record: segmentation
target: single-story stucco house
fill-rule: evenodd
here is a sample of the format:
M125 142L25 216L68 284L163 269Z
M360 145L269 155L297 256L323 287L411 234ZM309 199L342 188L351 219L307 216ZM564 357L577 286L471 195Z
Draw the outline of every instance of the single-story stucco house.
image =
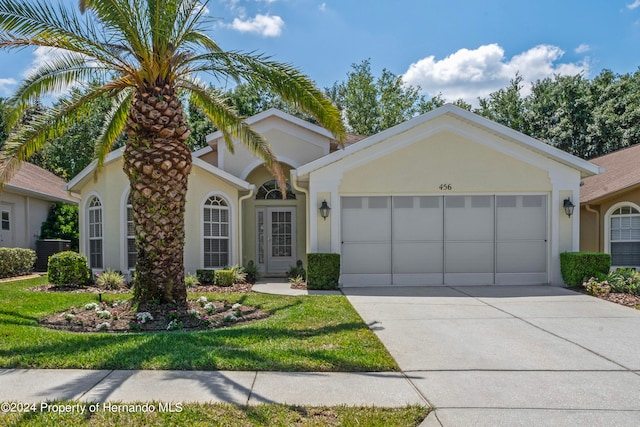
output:
M0 194L0 247L14 247L32 249L36 249L36 242L39 237L42 223L46 220L51 205L56 202L78 205L79 199L63 189L67 183L52 173L35 165L25 162L20 167L17 173L9 180L4 189Z
M274 181L260 161L239 144L231 155L218 131L207 138L209 146L194 153L186 206L185 270L189 271L255 262L265 275L280 275L310 252L341 253L341 285L346 286L373 285L507 284L563 284L560 274L559 253L579 249L579 215L567 216L563 208L565 200L578 202L581 180L599 172L599 167L520 133L449 104L338 150L333 136L324 129L272 108L246 120L269 140L290 179L285 201ZM69 182L67 189L80 193L81 252L87 255L94 270L109 268L126 271L134 268L136 258L128 198L130 186L122 169L122 151L110 153L103 168L94 179L95 162ZM325 218L319 207L328 207Z
M604 169L601 174L584 178L580 193L580 249L584 251L593 251L610 253L612 258L612 268L621 267L640 267L640 145L635 145L591 160L595 164Z

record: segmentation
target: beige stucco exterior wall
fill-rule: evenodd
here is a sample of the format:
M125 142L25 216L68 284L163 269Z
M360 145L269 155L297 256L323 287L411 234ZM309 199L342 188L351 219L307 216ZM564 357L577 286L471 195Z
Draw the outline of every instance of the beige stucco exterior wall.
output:
M344 173L339 189L341 194L377 193L384 194L394 193L417 194L438 194L450 192L463 193L540 191L545 192L552 190L547 170L540 169L450 132L442 132ZM450 184L452 189L444 192L438 187L442 184Z
M582 205L580 209L581 220L580 233L580 251L587 251L609 252L608 243L606 237L605 229L608 225L606 222L606 213L615 205L621 203L631 203L640 206L640 185L627 191L616 194L606 199L593 203L588 204L591 210L599 211L599 215L587 211L586 206Z
M30 196L16 193L7 190L0 196L0 206L10 211L11 242L0 241L0 247L16 247L21 248L36 249L36 242L39 236L42 223L46 220L50 206L54 203Z
M256 130L268 140L279 160L294 167L313 161L328 152L329 140L306 130L298 130L293 134L293 129L289 129L292 125L275 118L270 119L280 121L283 129L270 128L260 131L261 125L256 126ZM262 163L254 154L250 152L242 145L236 143L234 154L230 154L221 140L218 147L218 160L222 169L238 177L244 179L258 166Z

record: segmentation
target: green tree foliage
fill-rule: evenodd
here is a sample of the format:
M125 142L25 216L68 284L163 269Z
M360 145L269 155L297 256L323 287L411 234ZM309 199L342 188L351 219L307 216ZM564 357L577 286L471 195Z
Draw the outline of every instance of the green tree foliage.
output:
M6 127L7 125L7 120L8 110L7 99L0 97L0 147L1 149L8 135L8 131Z
M370 60L366 59L359 64L352 64L352 69L347 75L347 80L340 83L336 82L332 87L325 89L325 93L338 107L342 111L349 131L355 133L363 135L371 135L401 123L419 114L433 109L443 104L440 94L429 100L424 95L420 95L420 87L406 86L401 77L394 74L387 69L383 69L380 77L376 78L372 73Z
M40 239L62 239L71 241L71 251L79 251L79 231L78 206L58 202L51 206L46 220L41 224Z

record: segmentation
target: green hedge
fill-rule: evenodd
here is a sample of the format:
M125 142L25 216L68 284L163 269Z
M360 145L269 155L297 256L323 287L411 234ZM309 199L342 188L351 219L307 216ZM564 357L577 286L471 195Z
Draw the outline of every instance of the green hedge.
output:
M88 266L87 259L84 255L71 251L65 251L53 255L49 257L48 272L48 278L50 283L57 285L65 285L79 287L87 285L91 279L91 271Z
M560 256L561 271L562 277L565 283L570 286L580 286L583 282L591 277L595 277L601 274L607 274L611 266L611 258L610 254L595 252L562 252Z
M198 279L199 282L203 285L213 285L215 282L215 271L210 269L197 269L196 271L196 275Z
M35 250L19 248L0 248L0 278L4 278L18 276L28 274L33 271L34 266L36 259L36 255Z
M309 253L307 256L307 289L337 289L339 285L340 267L340 255L331 253Z
M227 287L228 286L232 286L234 281L234 274L232 270L216 270L214 274L215 276L215 285Z

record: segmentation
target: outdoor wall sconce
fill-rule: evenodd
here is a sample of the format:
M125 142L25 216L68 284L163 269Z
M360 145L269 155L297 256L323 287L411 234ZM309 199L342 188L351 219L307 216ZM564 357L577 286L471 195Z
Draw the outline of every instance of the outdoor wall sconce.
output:
M325 220L329 215L329 213L331 209L327 203L327 201L325 200L323 200L321 205L319 208L321 217Z
M569 198L565 198L563 203L563 207L566 214L569 218L571 217L574 211L575 206Z

